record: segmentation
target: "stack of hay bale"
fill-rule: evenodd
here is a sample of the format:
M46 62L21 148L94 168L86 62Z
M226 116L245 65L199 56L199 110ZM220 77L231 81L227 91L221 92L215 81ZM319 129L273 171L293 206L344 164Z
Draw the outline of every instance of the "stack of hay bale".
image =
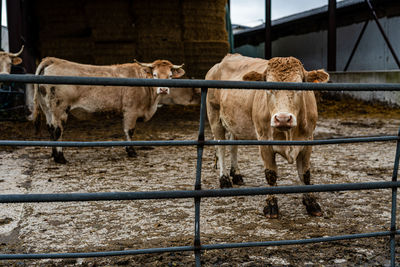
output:
M91 30L91 36L94 47L93 53L94 57L94 64L103 65L121 63L133 62L136 52L137 42L136 44L137 33L135 28L132 14L130 11L132 7L131 1L121 0L115 0L111 1L107 0L101 0L93 1L86 1L85 9Z
M94 62L92 52L94 47L90 35L90 30L84 10L81 7L81 1L78 0L64 1L40 0L36 6L36 16L39 29L37 47L41 53L41 57L50 56L54 56L79 62L88 63Z
M186 71L196 78L202 79L210 68L216 63L218 62L228 53L229 49L228 37L225 26L225 10L226 0L208 0L199 2L195 0L183 0L183 22L184 32L183 39L185 51L185 55Z
M45 0L36 0L36 15L39 29L38 46L41 57L48 56L55 56L82 63L99 64L113 64L131 62L135 59L144 62L151 62L157 59L167 59L176 64L185 63L186 76L202 79L210 67L221 60L229 50L228 38L225 27L225 10L226 0L205 0L201 1L189 0L172 0L168 1L160 0L145 1L135 0L88 0L84 1L76 0L61 0L57 1Z
M137 60L145 62L151 62L157 59L167 59L176 64L181 64L184 60L184 47L182 41L181 5L179 0L173 1L134 1L132 10L135 18L135 27L138 33L137 38Z

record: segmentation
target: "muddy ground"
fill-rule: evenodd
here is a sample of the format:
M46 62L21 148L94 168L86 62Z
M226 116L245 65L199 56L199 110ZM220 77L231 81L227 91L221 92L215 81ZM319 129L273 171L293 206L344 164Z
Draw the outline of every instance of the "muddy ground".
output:
M96 202L0 204L0 253L42 253L102 251L192 245L194 232L194 205L192 199L168 200ZM187 190L194 189L196 158L196 147L155 147L151 150L139 149L137 158L127 158L124 148L65 148L65 157L69 162L65 165L56 164L50 157L51 149L44 147L0 147L0 194L27 193L105 192L120 191ZM374 190L324 193L318 194L324 217L310 217L301 203L301 194L278 195L281 217L270 221L263 216L264 196L219 198L203 199L201 206L201 234L202 244L300 239L389 230L390 224L391 190ZM385 237L302 245L204 251L202 258L203 266L387 266L389 262L389 239ZM312 184L344 183L391 180L395 151L395 142L315 146L312 155ZM372 105L348 99L331 100L321 97L319 107L320 118L315 134L316 139L368 135L396 135L400 124L400 110L377 105ZM136 134L138 140L188 140L197 138L199 107L165 106L159 109L151 121L138 123ZM149 255L77 259L0 261L0 265L33 266L194 266L193 252L181 252ZM89 120L79 121L71 117L65 133L65 140L87 141L102 140L123 140L121 118L109 115L96 115ZM257 147L239 147L239 163L245 178L245 187L259 187L266 186L263 170ZM0 140L49 140L44 128L40 135L36 135L30 122L2 121L0 125ZM204 189L218 189L218 172L214 168L214 147L205 147L202 180ZM278 186L299 184L294 165L288 165L278 156L279 173ZM400 239L397 239L397 259L400 263ZM206 139L212 138L208 124L206 124Z

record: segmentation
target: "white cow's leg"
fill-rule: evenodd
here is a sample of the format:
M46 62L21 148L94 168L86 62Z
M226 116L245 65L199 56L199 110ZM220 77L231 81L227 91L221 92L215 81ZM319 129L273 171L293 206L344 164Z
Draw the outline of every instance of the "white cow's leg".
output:
M123 122L124 124L124 131L126 138L127 141L132 141L132 139L135 129L137 118L136 114L131 113L128 111L129 112L124 112ZM125 148L127 153L129 157L135 157L138 155L137 154L133 146L126 146Z
M277 186L277 167L275 158L275 154L271 146L259 146L260 152L264 165L265 176L267 181L270 186ZM264 213L266 217L271 218L279 218L279 211L277 199L274 195L269 195L266 200L266 205L264 208Z
M62 141L62 136L66 125L69 109L62 104L61 100L58 100L55 105L51 105L51 109L52 113L50 126L48 127L51 137L53 141ZM52 156L55 162L63 164L68 163L64 157L62 147L53 147L52 152Z
M299 154L296 161L299 179L306 185L311 185L310 160L312 148L311 146L306 146ZM315 195L311 193L305 193L303 196L303 203L305 206L308 213L313 216L323 216L321 208L316 199Z
M233 184L240 185L244 185L243 177L240 173L237 160L238 146L236 145L232 146L230 146L230 152L231 162L230 175L232 178L232 180ZM236 140L232 133L230 136L230 140Z

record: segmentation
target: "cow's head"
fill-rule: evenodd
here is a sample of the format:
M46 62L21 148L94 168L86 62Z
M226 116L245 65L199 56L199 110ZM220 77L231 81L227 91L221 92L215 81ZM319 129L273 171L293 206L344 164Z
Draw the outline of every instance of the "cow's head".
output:
M170 61L166 60L157 60L152 63L142 63L135 60L135 62L141 66L145 72L147 77L147 78L160 79L170 79L182 77L185 73L186 72L182 69L183 65L173 65ZM170 91L168 87L158 87L157 90L157 94L169 94L169 90Z
M10 74L11 72L11 66L20 64L22 61L22 59L18 56L22 53L24 46L22 46L21 50L17 53L10 53L1 51L0 54L0 74Z
M267 67L263 74L253 71L248 73L243 76L243 80L248 81L286 82L321 82L326 83L329 79L329 74L320 68L320 70L306 71L300 61L293 57L278 57L268 60ZM305 106L303 95L304 91L286 90L266 90L268 97L268 103L266 103L270 111L271 116L270 123L271 127L275 128L282 131L286 131L298 125L297 119L300 111Z

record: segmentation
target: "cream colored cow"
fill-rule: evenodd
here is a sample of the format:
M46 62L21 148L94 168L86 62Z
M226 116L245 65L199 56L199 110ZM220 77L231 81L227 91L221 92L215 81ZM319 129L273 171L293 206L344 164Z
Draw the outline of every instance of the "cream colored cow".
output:
M41 84L35 85L34 96L34 110L31 117L35 124L40 126L38 118L39 108L43 111L52 140L57 141L62 140L62 136L67 120L70 111L76 109L82 109L88 112L105 112L110 111L122 113L123 117L123 127L127 140L131 142L134 132L137 119L142 118L147 121L153 116L157 109L161 96L169 93L169 88L165 87L145 87L101 86L79 85L57 85ZM182 68L183 65L177 66L166 60L157 60L152 63L131 63L116 65L104 66L100 66L81 64L57 58L50 57L42 60L36 71L36 75L67 76L107 77L130 78L144 78L165 79L180 78L185 72ZM52 155L56 163L66 163L61 147L53 148ZM137 156L133 147L125 147L129 156Z
M313 134L318 117L316 100L313 91L267 90L244 90L230 89L226 90L210 89L207 96L207 113L214 139L222 141L227 133L233 141L238 139L275 140L313 140ZM274 58L267 60L247 57L237 54L227 54L221 62L213 66L206 75L206 80L238 80L280 82L328 82L329 76L324 70L306 71L300 61L294 57ZM310 185L310 164L311 146L260 146L259 150L263 161L266 180L270 186L277 186L277 167L275 159L276 154L280 154L290 163L296 162L299 178L306 185ZM232 183L239 185L244 184L237 162L237 146L232 146L230 151L231 161L230 172L225 167L225 151L224 146L217 146L217 155L220 171L220 188L232 187ZM309 214L317 216L322 216L321 208L312 194L305 194L303 200ZM267 198L267 204L264 210L265 216L276 219L279 215L278 205L276 197L272 195Z

